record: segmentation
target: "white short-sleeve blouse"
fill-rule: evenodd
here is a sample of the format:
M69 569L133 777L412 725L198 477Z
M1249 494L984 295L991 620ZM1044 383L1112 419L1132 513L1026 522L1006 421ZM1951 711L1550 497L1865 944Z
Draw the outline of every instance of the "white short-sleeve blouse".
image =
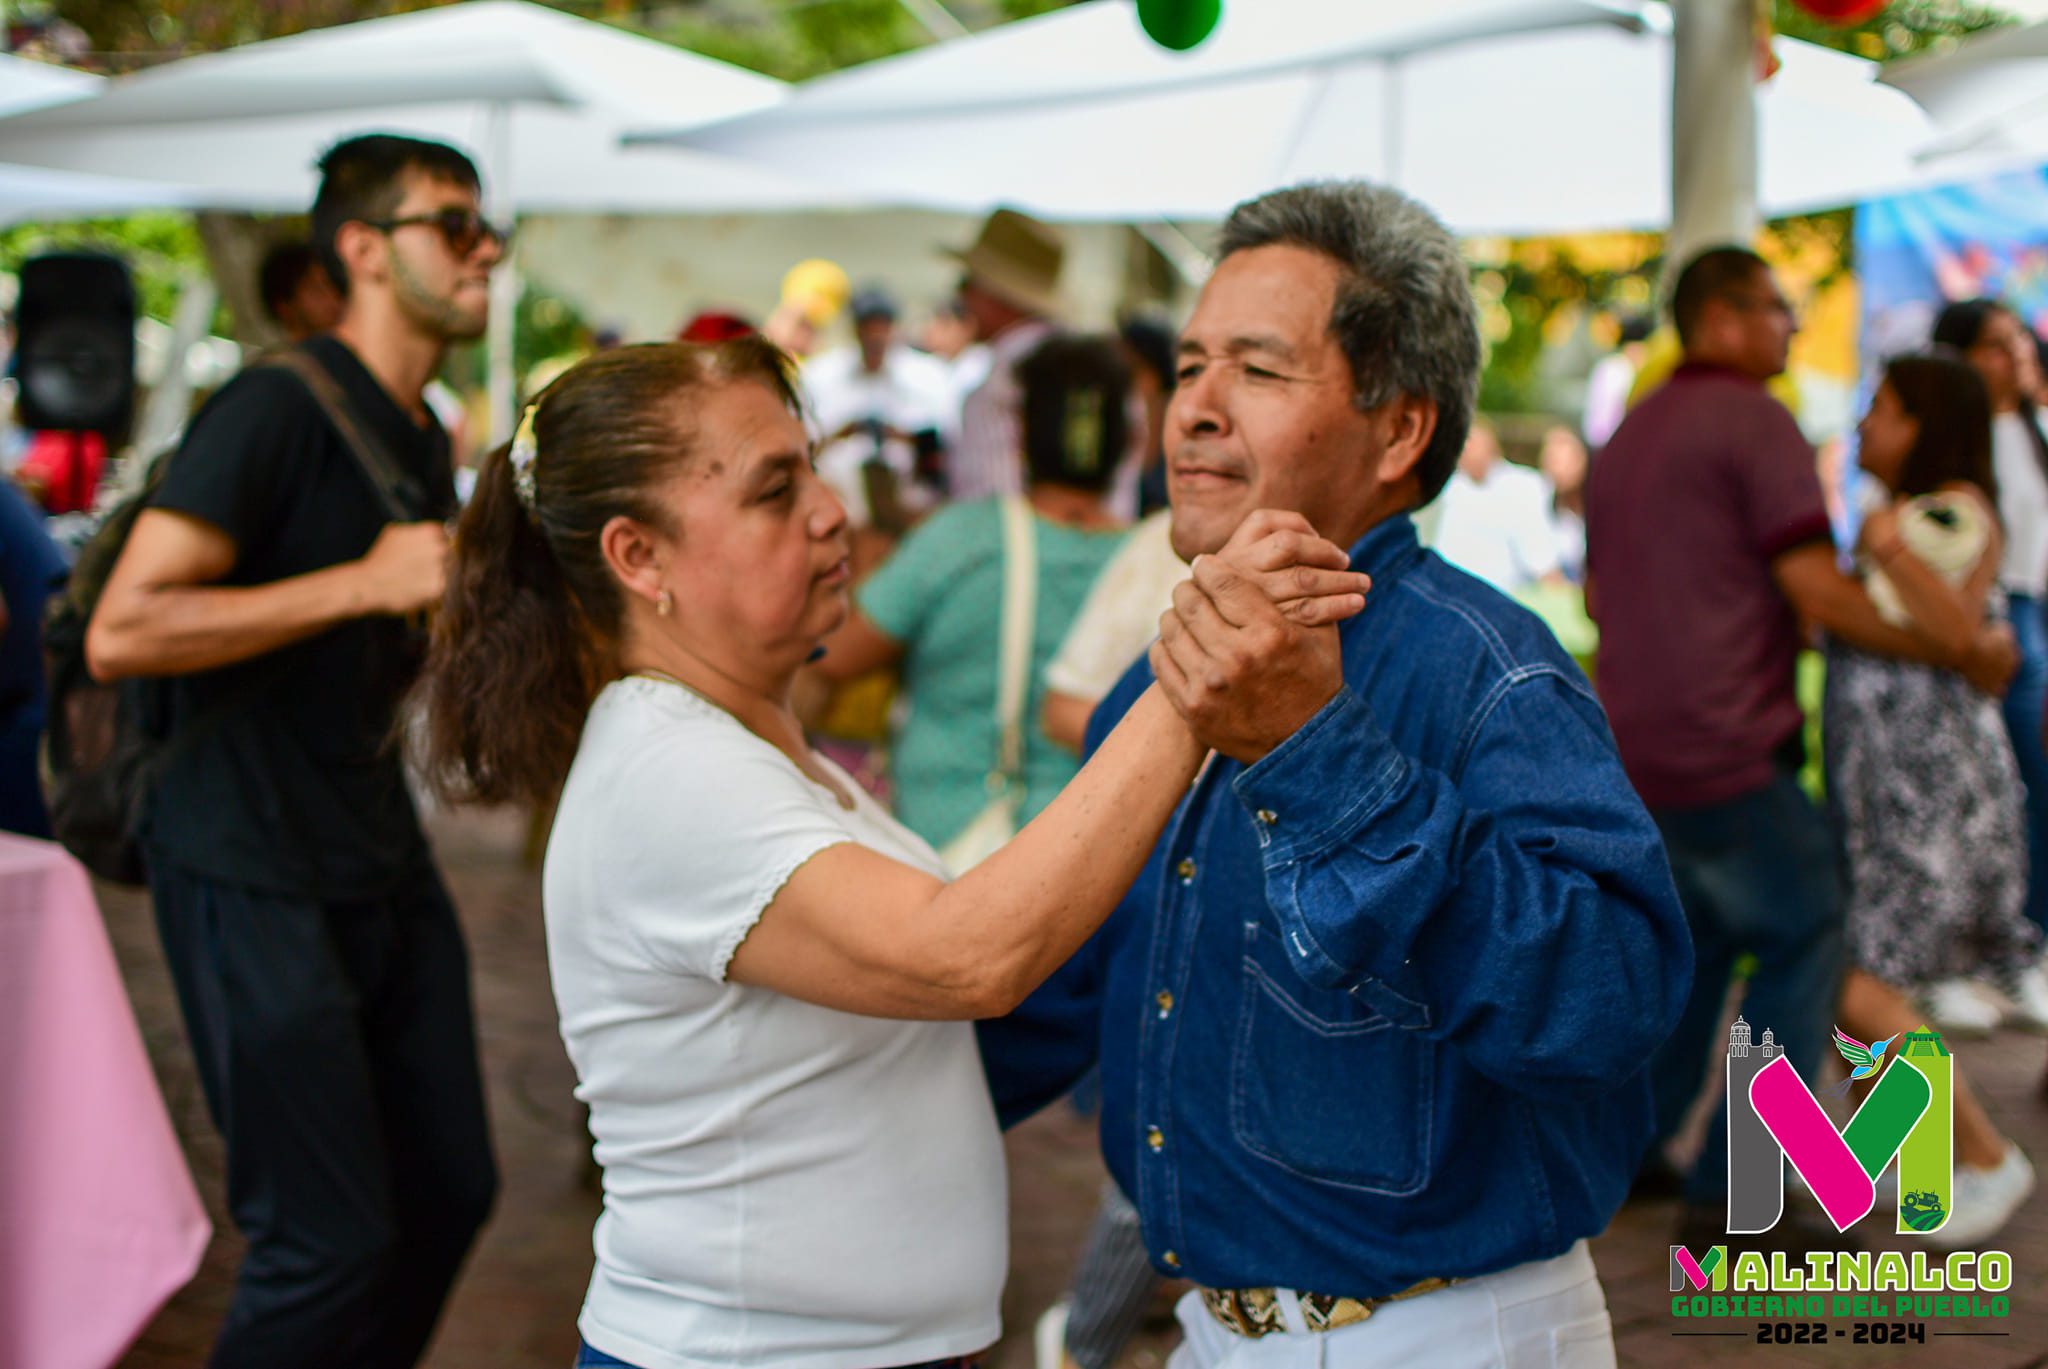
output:
M610 685L593 704L548 845L543 884L549 961L562 1032L604 1171L604 1208L595 1232L596 1267L579 1326L592 1346L647 1369L772 1365L804 1369L876 1369L975 1352L996 1340L1007 1253L1005 1163L970 1024L866 1019L724 980L732 955L791 873L825 847L853 841L942 876L935 853L845 778L852 810L728 714L672 682L634 676Z

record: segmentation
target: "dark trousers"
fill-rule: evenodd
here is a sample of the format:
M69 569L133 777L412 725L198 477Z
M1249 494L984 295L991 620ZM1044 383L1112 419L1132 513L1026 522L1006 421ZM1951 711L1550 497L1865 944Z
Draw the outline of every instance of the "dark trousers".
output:
M452 906L435 872L427 868L405 888L379 899L332 904L265 895L192 876L159 859L151 862L155 910L209 1107L226 1140L229 1205L249 1245L211 1362L214 1368L399 1369L420 1359L456 1273L492 1203L496 1188L472 1016L466 952Z
M1746 951L1756 958L1740 1007L1758 1042L1768 1028L1802 1077L1812 1086L1829 1039L1844 954L1835 853L1826 819L1789 774L1781 774L1765 789L1724 803L1687 810L1651 810L1666 842L1677 890L1693 936L1696 960L1693 989L1679 1023L1652 1061L1658 1141L1673 1135L1702 1086L1706 1069L1724 1070L1726 1040L1716 1038L1735 960ZM1708 1126L1704 1148L1686 1184L1686 1197L1695 1203L1712 1203L1726 1199L1727 1111L1725 1098Z
M44 725L44 711L40 705L13 710L0 725L0 830L43 839L51 838L50 822L40 786L38 749Z

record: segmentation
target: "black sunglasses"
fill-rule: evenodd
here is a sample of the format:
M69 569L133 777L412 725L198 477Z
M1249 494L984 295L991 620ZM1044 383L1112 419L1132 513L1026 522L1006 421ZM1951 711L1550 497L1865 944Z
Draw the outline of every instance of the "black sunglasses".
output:
M476 209L454 206L432 212L386 220L363 220L367 226L387 233L399 227L417 225L434 227L440 234L455 257L467 259L486 239L503 250L511 241L511 230L493 225Z

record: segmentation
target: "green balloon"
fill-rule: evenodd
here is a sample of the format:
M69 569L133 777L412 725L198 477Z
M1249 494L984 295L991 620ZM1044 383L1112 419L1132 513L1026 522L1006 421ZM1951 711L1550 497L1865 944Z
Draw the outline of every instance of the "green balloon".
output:
M1160 46L1176 51L1188 51L1206 39L1218 23L1222 8L1222 0L1137 0L1137 10L1143 30Z

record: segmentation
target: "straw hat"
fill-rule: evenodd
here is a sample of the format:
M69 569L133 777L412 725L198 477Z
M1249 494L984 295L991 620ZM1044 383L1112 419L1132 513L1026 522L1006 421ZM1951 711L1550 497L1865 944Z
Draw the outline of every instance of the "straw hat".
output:
M985 221L974 243L967 250L944 249L945 253L961 263L975 282L1019 307L1044 316L1059 312L1058 287L1064 249L1062 234L1057 229L1014 210L998 209Z

